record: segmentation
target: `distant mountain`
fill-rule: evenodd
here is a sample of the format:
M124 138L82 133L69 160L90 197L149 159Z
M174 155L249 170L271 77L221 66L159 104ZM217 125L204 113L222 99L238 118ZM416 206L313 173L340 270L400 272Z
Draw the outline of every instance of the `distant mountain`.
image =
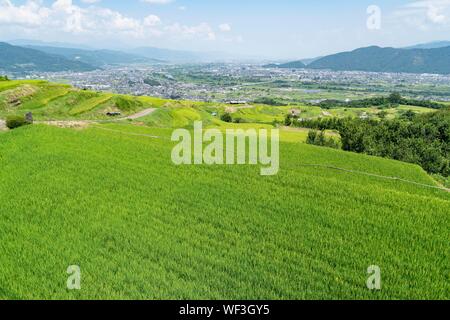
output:
M295 69L299 69L306 68L306 65L301 61L292 61L294 62L290 62L281 64L268 64L263 66L263 67L270 68L278 68Z
M322 58L324 56L320 56L320 57L313 58L303 59L299 60L306 65L308 65L315 61L316 61Z
M431 49L406 49L384 48L373 46L372 47L362 48L349 52L339 53L322 58L308 65L308 68L317 69L327 69L343 71L358 71L381 72L427 73L450 74L450 47Z
M154 47L141 47L126 51L131 53L153 59L161 60L170 62L175 63L196 63L235 61L245 59L249 57L244 57L237 54L230 54L222 52L201 52L189 51L166 49Z
M434 49L438 48L449 47L450 45L450 41L434 41L436 42L432 42L406 47L403 49Z
M294 69L299 68L299 69L303 68L307 68L307 65L311 64L313 62L322 58L323 57L318 57L314 58L307 58L285 63L273 63L265 65L264 67L271 68L292 68Z
M142 47L129 49L125 49L121 46L116 49L108 50L95 49L86 45L60 42L48 42L36 40L19 39L4 41L13 45L37 49L49 53L62 55L72 60L75 57L81 57L76 61L81 61L98 66L110 64L151 63L159 63L163 62L182 63L217 62L246 61L251 61L260 60L260 57L256 57L248 56L237 53L228 53L215 51L207 52L199 52L183 50L166 49L155 47ZM62 49L69 49L66 51L60 50L56 50L57 48ZM77 52L73 49L83 50Z
M153 47L141 47L131 50L130 53L131 53L146 57L152 59L163 60L173 62L198 62L204 60L204 54L187 51L181 51L177 50L165 49Z
M23 39L17 39L13 40L9 40L3 41L12 45L24 47L29 46L59 47L62 48L72 48L86 50L94 50L92 47L85 45L73 43L57 42L49 42L37 40Z
M151 64L164 62L162 61L119 51L107 50L86 50L75 48L45 46L26 46L26 47L44 52L50 54L62 56L69 60L81 62L98 67L102 67L106 65L126 64L145 63L151 63Z
M90 71L96 69L96 67L89 64L78 61L72 61L61 56L47 53L33 49L10 45L9 43L0 42L0 70L13 73L38 72L48 72L71 71Z

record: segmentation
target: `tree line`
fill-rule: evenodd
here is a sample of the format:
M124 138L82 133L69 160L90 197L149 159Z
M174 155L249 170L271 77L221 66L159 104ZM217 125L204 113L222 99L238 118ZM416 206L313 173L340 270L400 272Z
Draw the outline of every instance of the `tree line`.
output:
M356 118L328 118L312 120L308 120L301 122L292 122L296 125L320 131L329 130L337 130L341 137L341 148L346 151L354 152L389 158L419 165L431 174L438 174L444 177L450 177L450 108L431 113L406 117L393 120L367 120ZM314 132L308 138L308 143L318 145L333 146L331 142L326 140L324 136Z
M388 108L395 107L399 105L403 105L416 106L435 109L441 109L446 107L445 105L440 103L427 100L422 100L406 98L402 97L399 93L393 93L386 97L376 97L358 100L349 101L335 100L331 99L322 101L319 103L317 105L324 109L343 108L360 108L379 107L383 107Z

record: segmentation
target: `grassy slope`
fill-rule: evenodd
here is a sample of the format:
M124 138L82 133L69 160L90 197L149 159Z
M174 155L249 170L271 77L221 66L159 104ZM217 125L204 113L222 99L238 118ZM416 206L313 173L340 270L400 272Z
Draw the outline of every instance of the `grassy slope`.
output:
M225 167L217 166L174 167L170 160L171 144L168 140L171 130L114 124L79 130L62 129L35 125L0 134L0 298L219 298L223 299L340 298L449 298L449 277L448 234L450 198L448 193L393 181L329 170L300 166L309 163L327 164L385 175L393 175L431 185L432 181L419 167L393 161L305 145L286 143L281 144L281 172L275 177L260 177L258 167L242 166ZM65 289L67 265L80 264L82 272L82 291L69 292ZM371 293L365 287L367 266L377 264L382 270L383 290ZM125 133L156 134L160 140Z
M255 105L251 108L243 108L216 103L207 103L184 101L174 101L157 98L122 96L89 91L80 91L63 84L50 83L43 81L30 80L22 81L0 81L0 118L4 118L10 114L23 114L28 111L32 111L36 120L59 119L98 119L102 120L111 119L104 115L108 111L121 111L125 116L147 108L164 108L154 115L146 119L146 123L153 126L177 127L191 125L192 121L201 119L217 126L217 119L211 116L212 112L224 113L231 110L234 118L241 118L248 123L272 124L274 120L283 121L287 113L292 109L297 109L301 111L301 117L308 118L316 118L323 115L324 111L338 117L351 116L359 116L364 112L375 117L379 110L375 108L353 109L336 109L325 111L318 107L304 106L288 106L276 107L261 105ZM405 110L410 109L420 113L433 111L431 109L401 106L399 108L386 110L389 117L395 117ZM118 99L125 99L131 102L124 105L118 102Z

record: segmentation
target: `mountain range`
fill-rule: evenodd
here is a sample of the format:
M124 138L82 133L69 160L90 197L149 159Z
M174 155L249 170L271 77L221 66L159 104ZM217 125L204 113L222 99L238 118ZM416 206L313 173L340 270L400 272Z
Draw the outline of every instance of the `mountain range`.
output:
M14 73L45 72L72 71L78 72L94 70L112 65L147 64L170 63L191 63L210 62L229 61L237 59L225 53L217 52L200 52L165 49L153 47L144 47L120 50L116 50L94 49L83 45L20 39L22 40L12 40L7 42L0 42L0 71Z
M48 54L62 56L72 61L76 61L85 63L95 67L101 68L107 65L125 64L148 63L146 64L162 63L164 61L129 53L119 51L107 50L89 50L73 48L46 46L39 46L29 45L24 47L41 51Z
M433 49L446 47L450 46L450 41L433 41L435 42L431 42L420 44L415 45L407 47L404 47L404 49Z
M116 65L121 64L125 65L134 64L152 64L163 63L164 61L141 55L126 52L111 50L99 50L78 48L64 47L64 44L55 43L51 45L47 45L43 42L37 42L22 40L18 40L13 42L22 44L19 46L4 42L0 42L0 70L9 73L52 72L70 71L79 72L90 71L102 68L109 65ZM158 57L165 57L162 54Z
M80 61L73 61L59 55L49 54L38 50L11 45L0 41L0 70L13 73L38 72L48 72L71 71L90 71L96 69L94 66Z
M71 48L62 43L50 43L22 40L15 40L21 47L0 41L0 70L7 73L75 71L79 72L95 70L110 65L125 64L154 64L167 62L178 63L188 63L222 61L228 60L225 54L211 52L207 53L156 48L157 47L144 47L122 51L110 50L96 50L91 48L75 47ZM264 67L298 69L296 68L325 69L340 71L394 72L450 74L450 41L438 41L404 48L385 48L373 46L311 59L306 59L278 64L269 64Z
M338 53L320 58L306 65L301 61L295 61L277 65L274 66L280 68L294 68L325 69L340 71L355 71L378 72L413 73L421 73L450 74L450 46L445 46L447 42L439 42L439 43L419 45L414 47L406 48L384 48L376 46L361 48L348 52ZM268 66L274 67L273 65Z

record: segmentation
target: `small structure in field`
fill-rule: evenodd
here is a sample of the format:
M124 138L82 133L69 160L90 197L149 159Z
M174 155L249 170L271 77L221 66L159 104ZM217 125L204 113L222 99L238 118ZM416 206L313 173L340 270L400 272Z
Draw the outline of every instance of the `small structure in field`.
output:
M290 113L292 116L297 118L301 114L301 110L296 109L292 109L291 108Z
M25 114L25 120L28 124L32 124L33 122L33 117L32 112L29 112Z
M235 105L243 104L247 104L247 101L245 100L233 100L225 102L228 104Z
M121 114L121 112L107 112L106 115L111 117L120 116Z

